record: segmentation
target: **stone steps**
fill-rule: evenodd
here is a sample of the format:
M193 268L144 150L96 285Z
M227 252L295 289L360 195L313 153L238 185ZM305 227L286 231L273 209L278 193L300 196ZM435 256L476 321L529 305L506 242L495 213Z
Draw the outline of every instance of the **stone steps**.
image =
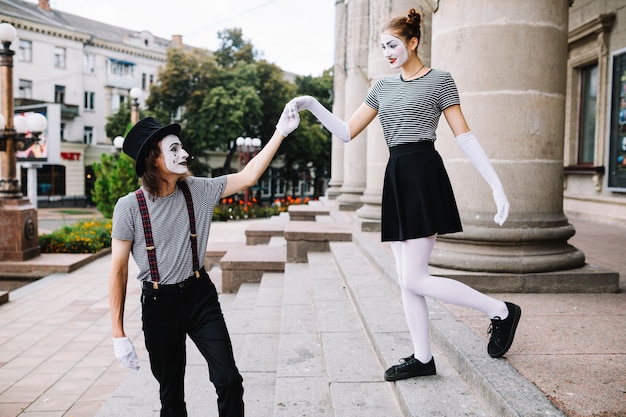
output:
M493 360L486 355L484 341L438 302L428 299L431 322L431 335L438 375L388 383L383 378L384 370L412 352L395 274L395 265L388 247L378 241L378 233L360 232L353 227L348 240L344 234L350 224L348 216L331 211L329 216L318 215L315 221L290 221L285 226L286 232L295 226L302 242L341 221L340 234L326 240L324 248L302 251L304 261L285 262L281 271L263 270L259 282L241 282L236 293L221 293L220 298L231 337L237 364L243 376L247 416L324 416L333 417L460 416L515 417L540 415L563 416L543 394L504 360ZM215 394L206 372L206 365L193 344L189 342L189 367L186 378L189 416L216 416ZM123 399L115 411L124 410L123 401L145 401L149 416L154 416L158 406L157 389L144 359L142 372L133 374L118 391L127 395L141 385L145 394ZM233 254L252 249L286 252L290 240L288 236L274 235L264 244L238 246ZM222 259L210 272L218 280L224 273L218 266L228 265ZM234 258L230 260L233 272L242 270ZM114 412L96 417L121 415Z
M376 274L372 265L360 252L357 246L350 242L331 242L332 253L315 253L309 255L309 263L317 275L334 278L342 288L346 298L353 311L350 322L362 326L366 341L355 341L350 344L366 345L374 352L378 365L377 373L371 377L383 387L391 392L390 397L396 398L404 416L495 416L482 403L480 399L460 377L443 355L435 351L438 375L432 377L416 378L391 383L383 381L383 373L386 368L397 363L399 358L412 354L410 338L401 304L387 283ZM335 257L341 257L341 265L335 263Z
M431 339L434 350L438 373L437 377L412 379L395 382L394 387L402 407L413 415L416 410L432 410L423 415L490 415L501 417L534 416L565 416L545 396L541 391L504 359L493 359L487 356L485 341L458 319L442 303L427 298L431 327ZM351 294L353 302L363 321L375 349L387 366L397 363L397 358L410 355L411 342L402 310L399 285L395 272L395 265L388 246L380 243L378 234L355 232L352 242L330 242L331 252ZM455 405L453 412L438 414L436 410L446 410L446 403ZM414 404L421 398L430 399L426 403ZM445 399L444 403L437 403L441 397ZM416 396L416 388L423 393ZM485 319L485 332L489 323Z

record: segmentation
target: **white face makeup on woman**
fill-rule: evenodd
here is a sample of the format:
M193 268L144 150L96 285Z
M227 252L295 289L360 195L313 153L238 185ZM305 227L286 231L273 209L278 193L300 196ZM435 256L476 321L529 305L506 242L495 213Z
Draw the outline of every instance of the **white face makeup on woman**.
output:
M406 46L402 40L394 36L387 33L381 34L381 45L383 50L383 54L386 59L388 59L391 68L400 68L408 59L408 51Z
M180 139L176 136L171 134L164 137L161 142L161 151L163 156L166 169L170 172L176 174L184 174L188 172L187 161L189 155L183 148Z

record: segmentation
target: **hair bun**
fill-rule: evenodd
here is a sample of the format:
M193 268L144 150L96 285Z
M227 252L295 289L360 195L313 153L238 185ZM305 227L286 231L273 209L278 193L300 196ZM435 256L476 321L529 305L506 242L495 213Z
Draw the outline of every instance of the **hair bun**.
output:
M409 25L413 25L415 24L420 25L421 19L421 15L415 8L411 8L408 12L408 17L407 15L406 23Z

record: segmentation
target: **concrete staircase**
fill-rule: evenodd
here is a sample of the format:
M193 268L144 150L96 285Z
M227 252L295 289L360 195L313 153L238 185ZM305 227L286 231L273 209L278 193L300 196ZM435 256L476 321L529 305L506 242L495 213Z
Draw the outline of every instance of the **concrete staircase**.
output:
M221 293L220 298L232 340L238 366L244 378L246 415L262 417L275 416L337 417L456 416L563 416L539 390L505 361L488 358L484 341L438 302L429 301L433 347L438 372L436 376L417 378L390 383L383 380L384 370L413 352L396 282L394 261L387 247L378 241L378 234L358 231L354 226L351 240L328 241L321 252L307 249L306 262L286 262L283 271L265 271L258 282L241 282L236 293ZM144 353L140 372L131 374L100 411L96 417L117 417L140 401L146 413L138 416L158 416L158 389L149 371L149 365ZM189 416L217 416L216 399L203 359L190 341L186 387ZM351 215L336 210L319 216L316 221L326 228L329 223L351 224ZM287 241L281 238L273 225L267 245L287 248ZM219 266L214 266L210 274L219 278ZM237 261L231 255L229 262ZM259 234L258 224L254 233Z

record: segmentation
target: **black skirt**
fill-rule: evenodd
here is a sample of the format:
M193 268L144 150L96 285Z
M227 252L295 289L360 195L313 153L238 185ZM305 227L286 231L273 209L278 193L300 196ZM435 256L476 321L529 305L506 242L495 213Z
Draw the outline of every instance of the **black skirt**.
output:
M386 169L383 188L381 224L382 241L399 241L462 231L462 227L453 191L441 157L430 140L396 146L389 148L390 156Z

